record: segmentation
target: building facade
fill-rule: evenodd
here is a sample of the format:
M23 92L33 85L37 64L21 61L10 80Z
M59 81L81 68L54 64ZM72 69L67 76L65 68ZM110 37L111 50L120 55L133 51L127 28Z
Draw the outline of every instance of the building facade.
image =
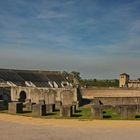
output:
M120 74L119 81L119 87L122 88L140 88L140 80L130 80L130 76L128 74L124 73L122 74Z
M65 75L61 72L51 71L42 71L24 70L0 69L0 100L7 100L8 102L13 101L17 101L26 102L24 101L29 100L33 103L39 103L41 99L42 100L45 100L46 105L47 104L53 104L58 101L65 103L72 104L70 103L75 102L80 103L82 99L79 86L73 83L71 79L69 79L69 77Z

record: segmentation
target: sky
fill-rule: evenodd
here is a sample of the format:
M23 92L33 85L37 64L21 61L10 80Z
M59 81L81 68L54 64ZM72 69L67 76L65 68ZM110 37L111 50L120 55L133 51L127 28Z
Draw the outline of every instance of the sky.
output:
M0 68L29 69L49 70L72 71L76 71L80 72L82 77L92 79L92 78L107 79L118 78L119 74L125 72L131 75L132 80L140 77L140 0L0 0Z

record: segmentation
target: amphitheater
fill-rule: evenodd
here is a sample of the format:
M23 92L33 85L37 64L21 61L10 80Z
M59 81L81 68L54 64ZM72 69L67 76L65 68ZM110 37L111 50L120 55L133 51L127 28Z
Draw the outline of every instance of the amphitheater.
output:
M81 99L82 99L79 86L75 83L73 82L74 80L67 75L67 76L61 72L55 71L50 71L24 70L0 69L0 99L1 103L0 107L2 108L2 104L4 100L5 101L12 104L13 102L13 107L10 109L13 110L14 108L18 108L18 103L27 103L30 105L35 104L39 105L40 103L45 104L47 104L50 108L50 105L55 105L55 107L60 108L61 104L63 104L63 106L73 105L74 104L78 107L81 103ZM37 107L39 111L39 106Z
M122 119L135 119L140 113L140 89L136 88L130 88L126 87L120 88L106 88L97 89L99 88L89 89L81 89L76 80L73 76L64 74L64 73L56 71L50 71L28 70L24 70L0 69L0 110L8 109L9 113L13 114L22 113L26 111L31 111L29 112L35 113L39 116L44 116L49 113L59 110L61 117L73 117L76 111L80 105L84 104L83 99L90 100L91 116L95 119L102 119L106 110L110 110L118 115ZM5 107L7 102L7 108Z
M80 90L79 87L72 83L70 79L60 72L45 71L11 70L6 70L0 69L0 109L1 107L1 101L5 100L11 103L16 103L16 105L20 104L21 102L27 105L33 103L40 106L45 106L39 103L43 101L46 105L55 104L60 101L64 106L68 106L74 102L78 104L82 102L81 93L82 93L83 98L89 99L94 102L91 105L92 115L97 118L102 119L102 114L101 112L104 107L113 109L118 106L122 108L121 113L124 112L125 116L133 117L134 110L138 107L137 102L140 96L140 89L122 89L118 88L114 89L84 89ZM139 139L140 121L106 120L93 120L95 121L87 120L82 121L71 119L46 119L16 115L13 115L5 113L0 113L0 130L1 140L7 140L11 139L16 140L29 140L34 139L49 140L58 139L65 140L65 139L69 140L73 139L74 140L80 139L83 140L87 139L110 140L114 139L115 140L121 139L126 140L135 140ZM68 113L67 112L64 107L64 112ZM122 101L123 97L126 102ZM18 108L17 105L13 107ZM129 100L125 100L128 98L129 96ZM131 100L133 102L128 102Z

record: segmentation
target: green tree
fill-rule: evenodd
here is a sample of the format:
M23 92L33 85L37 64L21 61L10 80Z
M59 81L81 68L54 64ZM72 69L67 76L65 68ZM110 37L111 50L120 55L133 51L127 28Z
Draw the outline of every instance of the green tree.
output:
M75 79L77 79L79 82L81 80L80 73L81 72L72 71L71 73Z

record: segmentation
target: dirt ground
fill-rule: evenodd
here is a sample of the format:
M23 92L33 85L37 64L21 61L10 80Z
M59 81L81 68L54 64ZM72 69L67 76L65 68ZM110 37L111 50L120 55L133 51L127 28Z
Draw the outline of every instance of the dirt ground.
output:
M27 117L21 116L2 114L0 114L0 140L104 140L138 140L140 137L140 121L112 121L102 120L86 121L70 120L72 119L67 120L61 119L44 119Z

